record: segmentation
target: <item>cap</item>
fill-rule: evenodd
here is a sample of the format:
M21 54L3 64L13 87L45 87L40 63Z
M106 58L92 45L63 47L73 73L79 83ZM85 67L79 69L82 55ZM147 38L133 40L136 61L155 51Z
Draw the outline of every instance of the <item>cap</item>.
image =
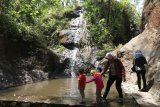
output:
M113 57L114 56L110 53L107 53L105 57L107 59L112 59Z

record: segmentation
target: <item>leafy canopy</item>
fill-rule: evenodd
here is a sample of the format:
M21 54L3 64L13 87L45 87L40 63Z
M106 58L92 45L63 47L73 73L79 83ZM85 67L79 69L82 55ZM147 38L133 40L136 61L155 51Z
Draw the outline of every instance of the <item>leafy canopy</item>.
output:
M15 39L20 37L24 39L22 40L28 41L35 39L39 41L45 45L52 45L57 43L57 36L59 31L65 28L69 19L64 16L65 11L70 11L73 7L73 5L67 1L66 5L64 7L64 3L60 0L1 0L0 3L0 33L7 37L11 39Z

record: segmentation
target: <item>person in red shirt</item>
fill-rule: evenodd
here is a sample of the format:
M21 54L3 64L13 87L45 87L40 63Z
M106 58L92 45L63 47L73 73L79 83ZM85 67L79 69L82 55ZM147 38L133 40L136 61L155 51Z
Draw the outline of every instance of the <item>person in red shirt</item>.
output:
M100 104L102 101L101 94L102 90L104 87L103 81L100 73L97 73L96 70L91 70L91 72L90 72L93 76L90 80L86 81L86 83L90 83L90 82L94 81L96 85L96 100L97 104Z
M86 82L86 78L84 74L84 69L81 68L79 71L78 84L78 88L81 95L81 97L82 99L80 103L83 104L85 103L85 96L84 92L86 83L84 82Z

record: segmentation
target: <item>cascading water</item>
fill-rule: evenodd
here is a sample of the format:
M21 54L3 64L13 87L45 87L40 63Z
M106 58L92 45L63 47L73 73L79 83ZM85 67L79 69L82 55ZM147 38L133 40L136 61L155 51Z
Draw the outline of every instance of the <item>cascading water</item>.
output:
M62 56L61 61L62 63L65 59L69 59L70 63L69 67L65 70L66 75L67 74L71 74L72 77L76 77L77 73L77 60L78 62L77 54L78 50L79 52L78 46L79 42L83 35L84 37L85 33L84 28L85 27L84 25L86 24L83 18L83 15L82 10L78 10L71 14L75 17L78 17L73 19L72 20L69 24L70 26L71 27L63 32L65 32L64 35L67 35L67 39L65 43L64 43L66 48L62 55L63 57ZM62 1L64 6L66 6L68 4L72 6L76 3L79 7L82 5L82 0L68 0L70 1L64 0L60 0Z
M82 1L83 0L61 0L64 6L66 6L68 2L72 7L76 1L79 7L80 5L81 7Z
M70 60L70 67L68 73L69 71L72 77L76 77L77 73L77 68L76 70L77 66L77 59L78 61L77 57L77 53L79 50L77 46L78 45L80 40L82 37L83 34L84 36L84 23L85 25L83 17L82 10L78 10L77 13L78 13L80 17L73 19L70 23L70 27L68 33L69 31L69 33L68 37L74 45L74 46L73 50L67 49L65 49L64 53L63 51L63 56L65 56L65 58L69 58Z

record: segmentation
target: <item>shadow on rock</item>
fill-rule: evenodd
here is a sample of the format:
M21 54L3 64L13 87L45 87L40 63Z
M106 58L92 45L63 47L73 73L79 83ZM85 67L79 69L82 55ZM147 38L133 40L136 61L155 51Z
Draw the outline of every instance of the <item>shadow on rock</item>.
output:
M146 91L148 92L150 90L154 83L154 77L153 79L149 81L147 87Z

